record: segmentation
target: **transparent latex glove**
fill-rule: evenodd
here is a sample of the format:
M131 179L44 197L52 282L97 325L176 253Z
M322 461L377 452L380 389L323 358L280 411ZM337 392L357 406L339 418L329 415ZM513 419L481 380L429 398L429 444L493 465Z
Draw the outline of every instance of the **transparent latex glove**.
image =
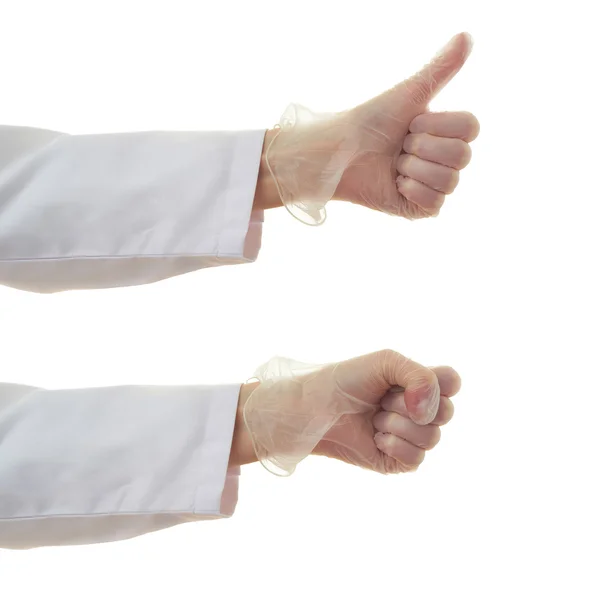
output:
M257 459L271 472L278 475L291 475L298 463L311 453L331 457L384 474L414 470L424 458L424 449L431 449L439 440L439 426L451 418L453 410L449 397L457 393L460 387L460 377L448 367L430 370L391 350L385 350L339 363L320 366L311 366L283 358L276 358L259 368L255 376L261 384L250 394L243 409L244 423L249 433Z
M308 109L299 105L290 105L283 115L271 139L267 142L266 163L271 172L283 203L293 216L307 224L318 225L326 219L325 205L332 198L348 201L389 214L413 219L437 215L447 194L452 193L458 183L458 172L468 164L471 154L468 143L477 137L479 130L477 119L471 113L430 113L427 108L430 101L459 71L469 56L472 45L471 37L465 33L455 36L435 58L418 73L377 97L348 111L332 114L314 114Z

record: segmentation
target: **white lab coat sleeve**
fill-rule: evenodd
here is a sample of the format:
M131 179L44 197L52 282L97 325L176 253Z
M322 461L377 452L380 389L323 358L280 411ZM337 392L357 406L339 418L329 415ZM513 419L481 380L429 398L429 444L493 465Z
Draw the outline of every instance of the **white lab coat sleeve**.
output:
M152 132L87 135L72 135L35 128L0 126L0 284L28 291L47 293L73 289L104 288L146 284L206 267L255 261L260 249L263 212L252 210L265 131L217 132Z
M12 384L0 384L0 547L18 549L46 546L85 544L122 540L189 521L230 516L236 504L239 469L228 469L228 464L240 385L163 387L137 386L53 391Z

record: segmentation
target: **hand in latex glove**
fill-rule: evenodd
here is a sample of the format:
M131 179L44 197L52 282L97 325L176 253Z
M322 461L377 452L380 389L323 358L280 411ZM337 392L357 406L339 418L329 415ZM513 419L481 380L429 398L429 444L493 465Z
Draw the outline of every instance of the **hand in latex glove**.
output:
M382 473L396 473L413 470L422 462L425 449L430 449L440 440L439 426L450 420L454 410L449 398L460 389L460 378L449 366L430 370L392 351L386 350L335 364L315 367L280 358L274 359L259 369L256 376L260 383L243 405L243 418L257 457L267 469L276 474L291 474L298 463L311 453L327 456ZM405 391L390 391L399 387Z
M294 216L308 224L321 224L325 218L325 204L332 198L345 200L390 214L413 218L433 216L439 212L446 195L453 192L458 182L458 172L468 164L471 154L468 143L477 137L479 130L477 119L469 113L428 113L428 104L462 67L469 55L472 43L469 34L459 34L421 71L379 96L357 107L341 113L316 115L299 105L290 105L280 121L280 128L267 138L267 163L273 174L283 203Z

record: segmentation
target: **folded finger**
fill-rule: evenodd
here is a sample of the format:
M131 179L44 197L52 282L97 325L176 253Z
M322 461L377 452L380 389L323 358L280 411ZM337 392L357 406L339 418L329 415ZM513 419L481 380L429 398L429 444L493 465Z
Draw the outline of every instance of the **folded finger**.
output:
M403 439L420 448L427 450L433 449L437 444L441 437L440 427L433 425L427 425L421 426L417 425L409 418L401 415L395 412L385 411L381 411L373 417L373 425L378 432L385 433L389 433Z
M480 129L480 125L476 117L472 114L468 112L427 112L421 114L414 118L410 125L409 130L412 133L427 133L439 137L454 138L458 138L468 142L475 140L479 134Z
M375 444L380 451L394 459L405 468L401 470L409 471L416 470L423 461L426 454L425 450L417 447L403 439L395 436L393 434L377 433L374 437Z
M433 189L414 179L400 175L396 181L398 191L404 197L406 201L412 205L420 208L427 216L433 216L438 214L445 200L445 194Z
M424 160L440 164L455 169L463 169L469 164L472 154L469 144L462 140L457 138L448 138L438 137L425 133L419 134L411 134L407 135L404 141L403 149L406 153L414 155Z
M457 186L459 181L459 172L456 170L443 165L425 160L411 154L401 154L398 159L396 166L398 173L418 181L431 188L445 194L451 194Z

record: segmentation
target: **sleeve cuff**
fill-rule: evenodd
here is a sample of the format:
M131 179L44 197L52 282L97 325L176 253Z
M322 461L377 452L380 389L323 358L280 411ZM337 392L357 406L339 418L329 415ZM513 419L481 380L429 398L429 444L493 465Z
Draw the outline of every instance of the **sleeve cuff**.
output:
M229 258L238 259L242 257L249 262L256 260L261 246L262 226L264 219L264 210L253 210L254 197L258 178L262 148L264 141L264 132L249 131L239 133L232 164L227 192L224 202L225 206L217 254L219 258Z

